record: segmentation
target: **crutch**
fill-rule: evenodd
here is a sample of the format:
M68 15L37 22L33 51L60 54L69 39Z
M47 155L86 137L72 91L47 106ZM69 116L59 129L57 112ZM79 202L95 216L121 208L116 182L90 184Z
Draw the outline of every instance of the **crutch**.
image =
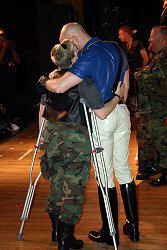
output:
M95 113L91 110L89 108L89 112L91 112L92 122L93 127L94 125L95 134L97 141L98 147L95 148L92 136L92 134L89 121L86 104L84 99L82 98L80 98L80 102L83 104L86 121L88 129L89 136L91 145L91 151L93 159L95 174L97 182L101 189L104 201L106 211L108 222L109 227L110 235L113 239L114 246L115 250L117 250L116 237L116 233L115 229L114 224L112 213L110 203L108 195L108 185L106 169L103 152L104 149L102 148L100 138L97 122ZM103 172L104 178L105 188L103 188L103 186L102 181L100 177L99 168L97 160L97 154L99 154L100 161Z
M40 178L41 174L41 170L40 172L36 178L33 185L33 177L32 179L34 165L37 152L39 148L39 146L41 135L46 123L46 119L44 118L42 118L42 122L38 136L37 140L36 145L34 145L35 148L33 157L32 162L30 169L30 180L29 187L26 198L22 214L20 218L21 222L22 221L21 225L20 230L17 237L18 240L22 240L22 233L24 226L25 221L28 220L28 216L30 211L33 198L35 189L37 183Z

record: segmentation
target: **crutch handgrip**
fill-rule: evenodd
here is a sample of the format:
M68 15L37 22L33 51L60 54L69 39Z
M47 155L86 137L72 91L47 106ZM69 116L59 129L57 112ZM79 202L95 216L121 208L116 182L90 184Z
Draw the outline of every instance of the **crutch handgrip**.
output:
M105 149L103 148L99 147L97 148L91 149L91 153L100 153Z

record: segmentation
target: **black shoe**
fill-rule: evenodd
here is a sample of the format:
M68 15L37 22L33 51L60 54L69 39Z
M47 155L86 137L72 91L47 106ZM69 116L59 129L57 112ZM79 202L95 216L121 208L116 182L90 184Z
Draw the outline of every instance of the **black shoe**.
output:
M74 237L69 241L65 241L59 242L58 249L59 250L65 250L76 249L80 249L84 247L84 242L82 240L78 240Z
M160 186L167 185L167 173L163 173L161 176L156 179L153 179L148 182L151 184L151 185L157 187L155 186Z
M139 172L136 176L136 180L144 180L148 179L151 175L150 173L145 173L147 172L143 173L145 172Z
M138 174L136 176L136 180L145 180L152 176L153 176L159 173L159 170L154 166L153 166L149 168L149 171L138 172Z
M99 231L90 231L89 234L89 239L96 242L100 243L107 242L107 235L103 229L102 227Z
M128 236L129 236L130 240L133 241L139 241L139 235L138 224L134 223L130 223L126 222L126 223L123 227L123 233Z
M121 193L123 201L126 217L126 223L123 227L123 233L129 237L131 241L139 241L139 235L138 216L137 202L136 191L136 187L134 182L133 181L130 183L120 185Z
M60 239L60 221L58 217L58 214L54 213L56 214L52 213L48 213L52 223L52 242L58 242Z
M115 246L114 245L112 236L110 236L108 232L107 234L103 228L102 228L98 231L90 231L89 234L89 239L95 242L100 243L107 243L107 245ZM116 243L118 247L119 244L119 237L117 232L116 234Z
M74 235L74 225L71 225L61 221L60 223L61 233L59 242L58 246L58 250L65 250L76 249L80 249L84 247L84 242L81 240L77 240Z

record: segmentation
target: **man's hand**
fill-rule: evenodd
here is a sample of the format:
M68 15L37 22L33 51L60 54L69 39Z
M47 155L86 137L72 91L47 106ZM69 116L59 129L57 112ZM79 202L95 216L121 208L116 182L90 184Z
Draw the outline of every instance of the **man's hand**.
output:
M36 85L36 92L40 95L47 93L49 93L49 92L45 87L45 85L46 81L50 79L48 76L48 73L47 73L43 75L39 78L39 79Z

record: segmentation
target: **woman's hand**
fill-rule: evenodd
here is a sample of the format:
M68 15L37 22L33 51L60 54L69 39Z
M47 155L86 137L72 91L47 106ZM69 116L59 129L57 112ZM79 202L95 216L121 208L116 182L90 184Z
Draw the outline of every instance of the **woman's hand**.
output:
M115 92L119 97L120 95L120 98L123 98L124 96L125 86L126 85L122 84L121 80L118 84L117 88Z

